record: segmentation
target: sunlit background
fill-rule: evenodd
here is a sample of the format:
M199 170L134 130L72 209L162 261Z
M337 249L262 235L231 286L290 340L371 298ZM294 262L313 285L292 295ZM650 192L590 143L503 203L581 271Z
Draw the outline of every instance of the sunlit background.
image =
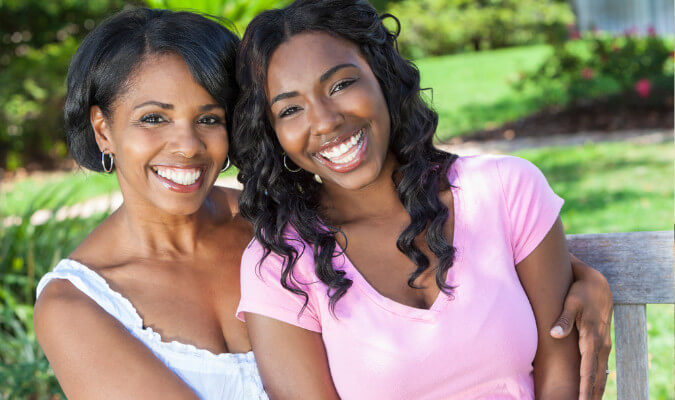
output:
M398 49L419 66L426 98L439 113L438 145L460 154L495 153L513 154L529 159L542 169L555 191L566 200L562 216L567 233L593 233L673 229L673 0L381 0L371 2L380 11L396 14L402 26ZM33 334L32 315L36 282L121 202L115 175L92 174L76 168L66 149L63 131L64 82L69 61L84 36L109 14L124 8L138 6L193 10L227 18L241 34L258 11L288 5L288 0L135 0L0 0L0 399L65 399ZM651 399L674 399L673 305L648 305L648 320ZM605 398L616 399L616 378L611 373ZM228 171L218 183L236 186L235 171Z

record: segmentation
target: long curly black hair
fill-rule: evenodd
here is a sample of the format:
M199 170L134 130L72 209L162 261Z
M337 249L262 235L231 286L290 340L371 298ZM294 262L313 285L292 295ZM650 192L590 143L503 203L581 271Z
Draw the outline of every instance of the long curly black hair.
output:
M396 41L400 28L395 17L387 14L380 17L371 5L361 0L297 0L286 8L263 12L253 19L245 31L237 61L237 79L241 89L241 95L234 112L234 127L230 153L240 170L238 178L244 187L239 202L241 214L254 225L255 238L265 250L261 263L272 251L284 259L281 280L282 287L305 298L305 307L309 296L295 282L292 272L299 255L287 230L289 224L312 249L317 277L327 285L331 311L352 284L343 271L334 269L332 260L336 255L336 235L341 233L339 227L330 225L322 218L320 206L320 186L307 171L293 173L284 168L282 148L268 119L268 100L264 91L269 60L277 47L295 34L310 31L328 32L357 44L379 82L390 113L391 129L389 150L395 155L398 165L394 173L399 199L409 214L411 222L398 237L397 248L418 266L409 276L408 285L414 287L414 280L431 266L429 260L413 240L426 229L426 243L438 259L435 277L437 286L447 294L453 289L443 281L445 274L452 265L455 251L445 236L443 226L448 217L448 209L439 199L439 191L449 186L447 171L458 156L436 149L432 143L439 117L421 98L420 77L417 67L397 52ZM399 27L394 34L386 29L381 20L388 17L393 18Z

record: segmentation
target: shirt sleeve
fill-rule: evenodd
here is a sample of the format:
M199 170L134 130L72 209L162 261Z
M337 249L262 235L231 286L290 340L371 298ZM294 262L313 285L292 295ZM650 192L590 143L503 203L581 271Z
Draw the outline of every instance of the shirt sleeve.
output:
M554 193L543 174L535 165L528 161L517 157L505 156L497 159L497 168L500 179L509 222L511 243L514 260L514 264L518 264L524 259L535 249L548 233L558 217L564 201Z
M307 293L308 297L307 306L303 309L305 298L284 288L281 284L281 277L283 265L283 258L275 253L271 253L260 263L264 250L261 244L254 239L244 252L241 263L241 297L236 314L237 318L245 323L245 312L258 314L275 319L312 331L321 332L320 320L315 312L316 308L310 282L301 276L300 269L309 261L313 262L311 251L306 254L298 249L299 257L294 267L292 283L299 289Z

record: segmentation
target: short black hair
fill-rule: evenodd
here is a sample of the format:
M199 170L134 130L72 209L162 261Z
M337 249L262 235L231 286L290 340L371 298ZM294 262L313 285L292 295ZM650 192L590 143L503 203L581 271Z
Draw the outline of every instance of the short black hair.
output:
M73 57L67 74L67 91L64 109L66 141L71 155L79 165L94 171L102 172L101 152L98 148L90 121L90 107L99 106L106 117L110 117L114 102L122 93L132 71L148 56L153 54L176 53L184 59L193 78L220 104L225 108L227 131L231 131L232 112L239 92L235 77L235 67L236 51L239 44L239 38L224 26L222 20L189 12L176 12L162 9L132 8L115 14L105 20L87 35Z

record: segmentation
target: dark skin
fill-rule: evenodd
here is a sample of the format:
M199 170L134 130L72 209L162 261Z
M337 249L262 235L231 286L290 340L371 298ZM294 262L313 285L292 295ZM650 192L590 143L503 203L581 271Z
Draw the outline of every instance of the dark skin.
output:
M183 62L173 54L162 58L150 58L134 77L131 89L116 102L111 118L106 118L98 107L92 107L91 118L100 150L114 154L117 175L124 198L124 205L99 226L70 256L103 276L112 288L131 300L146 324L168 341L175 340L217 353L250 351L251 346L243 324L233 317L239 298L239 259L252 234L251 227L237 215L237 191L213 187L217 172L224 163L228 145L222 122L224 112L204 90L193 81ZM34 317L37 336L68 398L81 399L125 398L192 399L196 396L188 386L152 354L148 348L129 333L120 323L67 281L55 280L46 287L36 305ZM178 195L157 184L150 167L155 164L195 164L206 166L203 188L194 194ZM588 297L598 294L599 281L587 278L592 268L580 262L574 266L586 275L575 286L588 314L595 313L600 320L599 308L588 308L602 303ZM160 103L134 108L150 100ZM140 124L140 118L149 115L153 117Z
M131 301L146 325L162 336L163 341L175 340L217 353L247 353L251 347L244 324L234 317L239 298L239 267L242 251L252 236L251 227L237 214L238 191L213 187L228 150L224 111L204 89L193 80L183 60L174 54L149 57L134 74L130 88L114 105L112 118L106 118L98 107L92 107L91 119L101 151L113 153L124 204L91 233L70 256L100 274L113 289ZM37 336L68 398L75 399L129 398L186 399L196 398L192 390L116 320L68 281L54 280L48 284L36 304L35 319ZM166 187L154 172L154 168L172 168L187 172L198 170L204 175L201 187L189 193L179 193Z
M396 238L411 219L398 198L391 176L398 165L389 149L389 120L387 106L376 79L367 62L353 43L322 32L305 32L294 36L276 49L269 62L266 91L270 102L270 119L284 152L300 167L321 177L323 216L342 229L348 242L347 255L367 281L383 296L411 307L428 309L440 294L431 269L414 281L417 288L408 287L407 280L416 265L396 248ZM537 398L568 399L579 397L579 355L575 333L560 341L550 337L549 328L556 320L573 277L561 222L558 220L539 246L516 266L519 277L532 306L538 326L538 346L533 365ZM248 328L263 380L270 397L277 399L333 399L339 397L331 379L321 335L259 314L247 314ZM326 144L359 131L366 133L368 146L358 166L346 171L336 168L321 158ZM446 237L451 244L453 232L453 199L449 189L438 194L450 211L445 227ZM438 262L426 244L423 233L416 240L433 265ZM343 249L346 243L338 237Z

